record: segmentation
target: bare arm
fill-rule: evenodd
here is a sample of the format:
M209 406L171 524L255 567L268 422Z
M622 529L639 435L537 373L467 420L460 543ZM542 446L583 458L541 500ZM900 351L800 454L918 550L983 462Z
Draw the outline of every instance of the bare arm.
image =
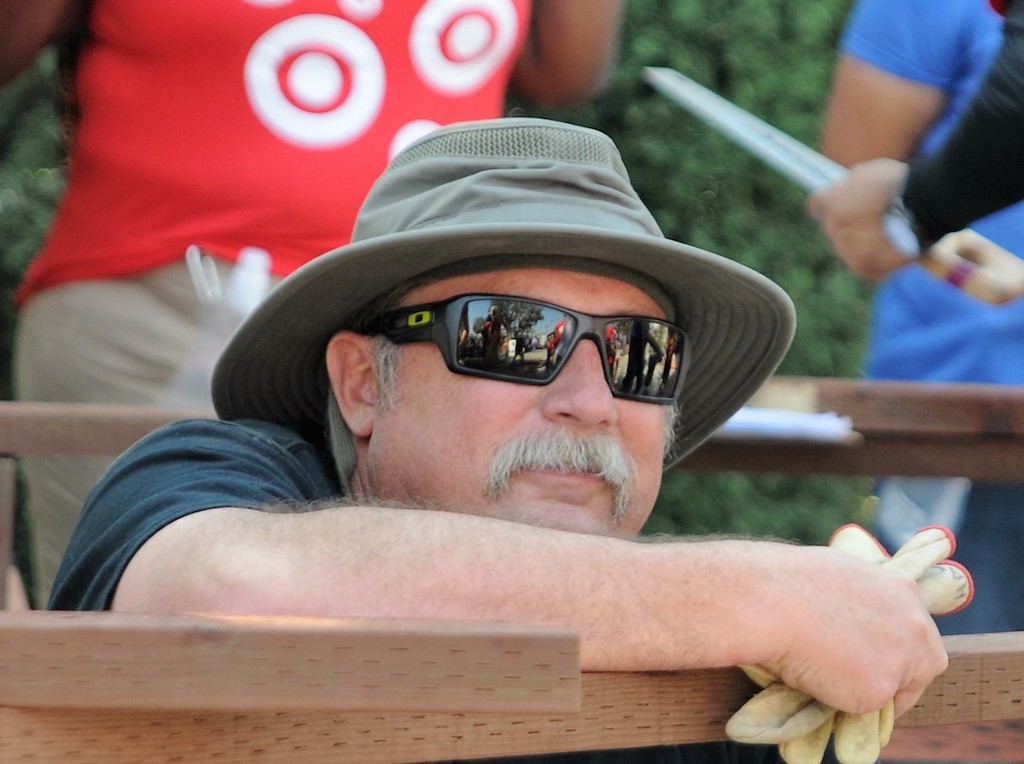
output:
M914 582L832 549L740 540L643 544L632 539L578 534L462 514L346 506L298 514L276 514L229 508L198 512L164 527L137 552L122 578L113 604L115 609L157 612L199 611L346 616L493 619L566 625L583 636L583 667L588 670L649 670L761 663L793 685L839 708L860 712L877 708L896 694L898 710L906 710L947 662L934 624L918 602Z
M76 13L78 4L75 0L0 0L0 86L10 81L32 62L43 47L67 33Z
M906 160L915 153L922 138L943 107L946 97L942 90L896 76L848 55L842 55L838 63L829 98L821 142L822 152L836 161L846 166L878 157Z
M905 164L876 158L853 166L848 177L810 197L807 210L821 224L842 259L867 278L878 278L904 262L885 236L881 225L890 199L906 184L902 199L918 223L922 243L926 245L978 218L1020 200L1024 194L1024 175L1019 170L1024 159L1024 141L1020 140L1024 117L1024 2L1009 2L1003 45L980 90L944 145L928 156L912 159L910 172ZM855 261L874 264L867 266L852 266Z
M566 105L584 101L597 95L607 86L618 60L619 34L626 0L535 0L528 38L512 75L511 87L517 95L539 104Z
M847 166L878 159L906 160L914 153L921 139L944 105L945 95L941 90L893 75L849 55L842 55L838 63L828 103L822 141L822 153ZM877 279L906 264L908 260L890 247L879 224L894 185L886 185L886 193L877 197L874 184L868 193L861 193L853 181L869 180L872 184L886 176L901 177L903 172L896 165L883 162L878 166L859 167L844 186L835 187L812 201L811 210L830 238L837 254L847 267L864 278Z

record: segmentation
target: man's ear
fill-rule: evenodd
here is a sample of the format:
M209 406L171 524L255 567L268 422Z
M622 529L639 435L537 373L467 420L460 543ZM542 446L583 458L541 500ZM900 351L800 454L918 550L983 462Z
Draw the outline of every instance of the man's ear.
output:
M378 384L373 362L372 339L366 336L347 331L341 331L334 335L327 346L326 363L330 383L342 416L354 436L366 438L372 433L378 398Z

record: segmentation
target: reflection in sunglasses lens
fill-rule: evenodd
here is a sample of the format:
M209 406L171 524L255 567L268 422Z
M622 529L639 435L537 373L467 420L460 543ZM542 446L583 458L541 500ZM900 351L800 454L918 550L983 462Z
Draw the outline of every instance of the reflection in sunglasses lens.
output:
M468 300L461 311L456 346L456 363L468 371L497 374L510 378L545 382L553 379L573 345L577 330L576 319L564 311L544 304L518 299L487 298ZM613 391L620 395L666 397L673 395L682 364L682 335L667 324L654 320L625 318L608 321L594 329L602 336L604 359Z
M679 333L666 324L651 320L628 319L608 322L605 333L606 361L614 390L621 394L629 395L666 396L672 394L680 369L680 352Z
M493 298L470 301L466 304L460 318L457 343L457 360L461 367L499 373L517 378L547 381L553 377L562 357L560 351L575 333L575 320L564 312L551 307L528 301L510 299Z

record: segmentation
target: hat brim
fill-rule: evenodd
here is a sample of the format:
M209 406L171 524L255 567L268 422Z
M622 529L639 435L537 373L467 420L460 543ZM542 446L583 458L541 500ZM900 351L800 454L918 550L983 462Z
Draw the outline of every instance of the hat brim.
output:
M235 332L216 365L212 388L214 408L222 419L254 418L283 423L323 421L328 387L324 359L326 344L337 331L351 327L354 316L372 300L431 271L488 256L503 256L500 267L521 267L541 256L548 267L595 272L595 264L652 279L675 306L675 320L690 336L690 366L680 399L675 441L665 460L666 468L694 449L743 405L775 369L789 347L796 326L792 301L777 285L751 269L720 256L669 239L576 226L508 223L395 233L349 244L316 258L283 280Z

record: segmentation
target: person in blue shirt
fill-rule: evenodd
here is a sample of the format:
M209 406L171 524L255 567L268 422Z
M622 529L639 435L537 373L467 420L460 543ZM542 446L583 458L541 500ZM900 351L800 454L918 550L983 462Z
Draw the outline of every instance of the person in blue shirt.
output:
M859 0L852 9L843 34L822 139L822 152L848 167L875 158L903 160L927 162L953 134L1003 46L1003 18L981 0L903 0ZM905 259L879 282L875 295L865 368L867 378L1024 385L1024 298L995 305L981 300ZM979 592L971 608L940 622L945 633L1024 630L1024 581L1014 573L1024 542L1024 484L970 483L965 479L901 478L881 481L876 528L880 539L893 551L920 527L932 523L958 525L959 556L976 576ZM1024 256L1024 201L974 220L956 219L1016 256ZM957 193L967 193L972 187L956 187Z

